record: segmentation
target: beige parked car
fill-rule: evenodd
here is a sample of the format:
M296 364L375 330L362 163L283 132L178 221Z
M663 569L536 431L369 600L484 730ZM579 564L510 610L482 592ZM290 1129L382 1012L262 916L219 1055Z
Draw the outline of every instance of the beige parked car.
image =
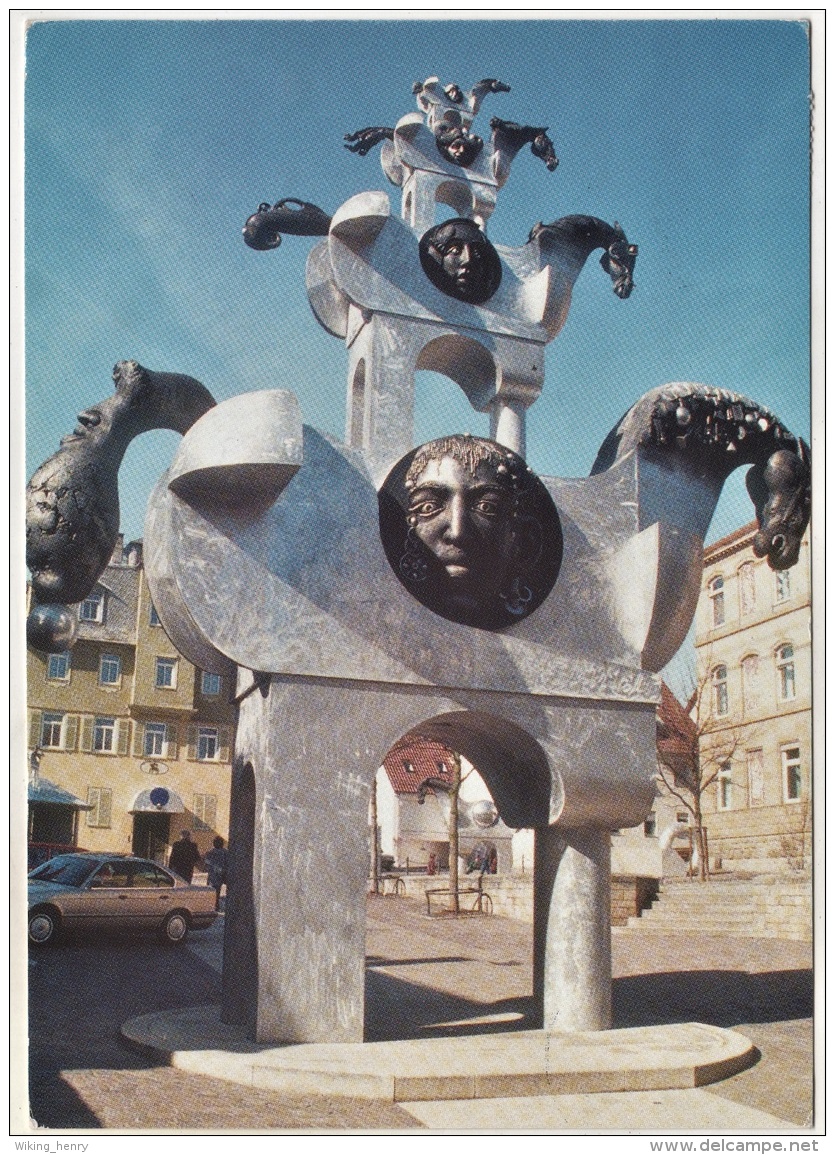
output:
M108 929L130 931L147 930L156 932L165 943L178 944L185 940L190 930L208 927L216 917L215 891L207 886L191 885L172 872L152 861L125 855L101 853L75 853L55 856L28 874L29 944L40 946L53 942L63 931Z

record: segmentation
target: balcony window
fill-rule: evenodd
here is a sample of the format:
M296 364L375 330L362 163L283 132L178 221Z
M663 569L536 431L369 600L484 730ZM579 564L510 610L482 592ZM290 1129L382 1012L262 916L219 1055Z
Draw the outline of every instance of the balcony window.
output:
M144 756L148 758L159 757L164 757L167 751L167 725L163 723L146 722L144 726L143 751Z
M796 802L800 800L802 792L802 778L800 754L799 746L786 747L781 751L784 791L784 798L786 802Z
M743 707L747 717L755 714L759 705L759 660L757 655L748 655L741 661L743 700Z
M711 673L713 715L717 717L727 716L729 712L729 702L727 682L727 667L719 664Z
M100 659L99 676L99 684L107 686L119 686L121 679L121 660L119 656L112 654L103 654Z
M166 657L156 657L156 676L155 683L157 688L176 689L177 681L177 659Z
M775 655L776 661L778 684L778 697L781 702L795 700L795 671L793 647L787 644L778 648Z
M219 751L218 730L214 727L204 727L200 726L198 730L197 755L198 760L203 761L213 761L217 760Z
M44 712L41 724L40 748L48 749L62 749L62 735L64 715L62 713Z
M64 653L50 654L48 658L46 677L51 681L68 681L71 667L71 659L69 651Z
M104 598L102 594L94 591L82 602L79 608L79 619L83 622L103 623L104 619Z
M93 748L95 752L104 753L115 753L115 742L116 720L112 718L96 717L94 722L93 741Z
M708 587L708 595L711 605L711 619L713 628L723 625L725 621L724 578L718 575L710 581Z
M742 616L747 616L753 613L756 605L756 570L753 562L746 562L739 568L740 611Z

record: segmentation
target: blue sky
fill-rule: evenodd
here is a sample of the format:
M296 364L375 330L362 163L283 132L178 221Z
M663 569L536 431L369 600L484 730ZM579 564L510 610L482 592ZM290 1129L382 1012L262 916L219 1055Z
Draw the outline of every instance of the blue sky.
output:
M528 416L528 461L542 475L585 476L607 431L639 395L664 381L695 380L735 389L776 410L793 432L809 437L809 50L806 28L800 20L306 21L137 20L51 20L31 28L26 44L26 471L28 476L74 425L76 412L110 393L112 364L131 357L152 368L195 375L220 399L264 387L294 389L308 423L340 437L344 431L345 346L318 326L307 304L303 271L311 240L289 237L276 253L256 253L243 244L240 227L259 202L289 196L314 201L329 212L363 189L386 189L397 206L400 194L382 175L377 151L362 159L341 147L344 133L369 125L391 125L414 108L411 83L435 75L466 88L484 75L501 78L512 92L487 98L475 128L487 136L490 115L549 127L561 164L553 174L526 151L520 154L488 228L494 242L521 245L533 223L579 212L619 221L640 249L632 298L620 302L593 256L577 283L567 326L546 352L546 389ZM146 496L171 457L178 436L160 431L133 443L121 472L123 531L140 537ZM416 441L459 429L486 434L488 425L450 381L419 374ZM719 537L752 517L740 469L726 490L709 536Z

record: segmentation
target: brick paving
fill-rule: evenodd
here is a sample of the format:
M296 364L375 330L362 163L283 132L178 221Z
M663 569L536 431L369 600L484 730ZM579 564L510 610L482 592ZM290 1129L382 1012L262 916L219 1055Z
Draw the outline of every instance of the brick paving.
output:
M393 1103L271 1093L158 1066L126 1050L117 1037L121 1022L141 1013L220 1001L219 926L193 938L194 950L166 950L149 941L88 939L32 954L30 962L30 1092L32 1113L40 1126L61 1130L82 1129L250 1131L255 1130L402 1130L421 1126L412 1114ZM648 933L638 930L613 933L614 1010L616 1026L697 1020L742 1030L763 1053L755 1067L705 1090L727 1101L758 1108L801 1128L812 1125L812 950L803 943ZM501 918L426 918L424 905L408 899L370 898L368 926L367 1038L378 1039L521 1029L531 1027L531 925Z

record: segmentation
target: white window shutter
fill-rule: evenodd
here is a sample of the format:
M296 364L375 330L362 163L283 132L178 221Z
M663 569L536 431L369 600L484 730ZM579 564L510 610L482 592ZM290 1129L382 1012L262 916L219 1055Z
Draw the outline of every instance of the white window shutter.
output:
M188 726L186 739L187 747L187 759L194 762L197 758L197 726Z
M166 757L170 760L176 760L178 757L178 730L176 724L171 723L167 723L166 728Z

